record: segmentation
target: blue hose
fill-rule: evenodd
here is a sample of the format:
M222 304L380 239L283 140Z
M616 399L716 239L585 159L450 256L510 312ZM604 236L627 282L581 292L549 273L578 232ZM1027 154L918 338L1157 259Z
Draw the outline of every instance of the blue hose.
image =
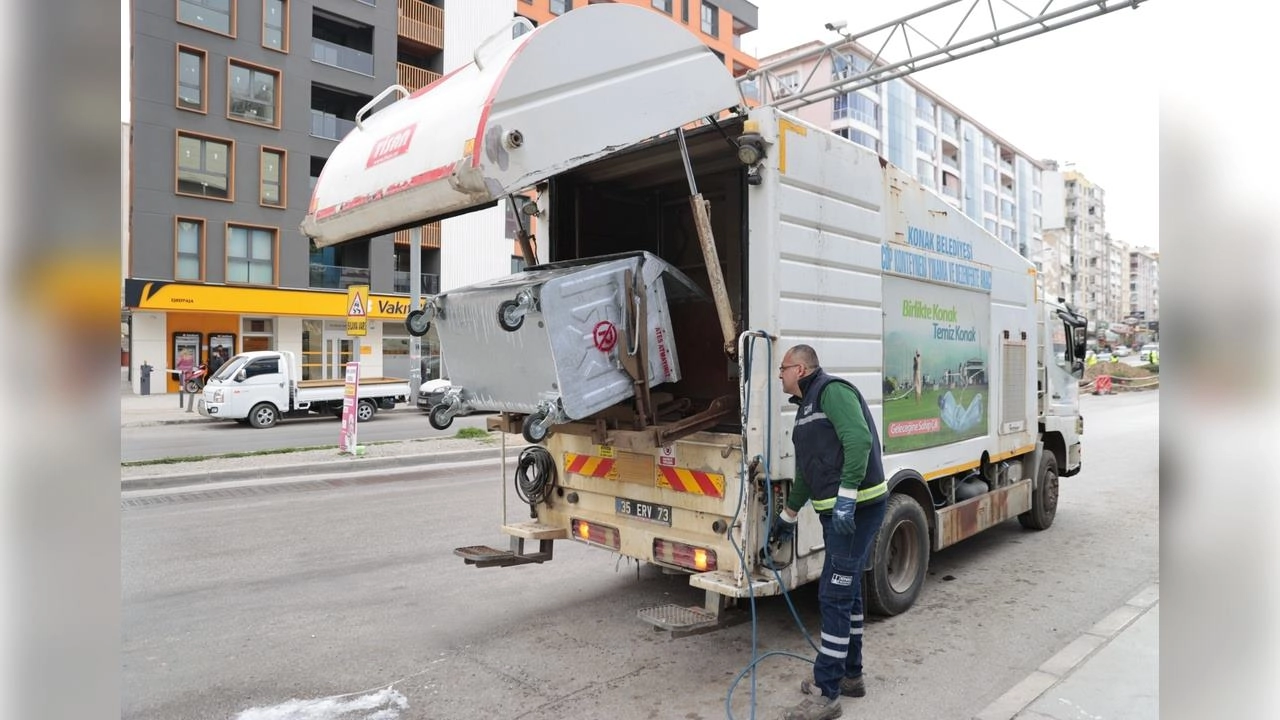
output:
M751 395L752 360L755 342L758 338L765 338L767 356L772 363L772 338L763 331L752 331L744 334L748 344L743 352L745 393L740 419L744 431L740 470L740 501L726 535L735 550L744 569L748 567L744 552L732 538L731 530L735 525L747 491L747 464L746 429ZM746 673L751 672L751 719L755 719L756 701L756 665L767 657L778 655L796 658L812 665L813 659L782 651L771 651L760 655L758 647L758 622L753 583L748 579L748 587L752 624L752 660L731 682L725 701L726 718L734 720L731 708L732 696L739 682ZM772 477L769 459L771 454L772 428L772 383L766 383L766 429L764 441L764 452L754 457L762 463L766 488L766 516L771 523L774 515ZM817 654L818 649L799 617L788 591L777 568L769 563L793 618L807 641ZM766 532L759 550L762 556L767 557L768 536Z

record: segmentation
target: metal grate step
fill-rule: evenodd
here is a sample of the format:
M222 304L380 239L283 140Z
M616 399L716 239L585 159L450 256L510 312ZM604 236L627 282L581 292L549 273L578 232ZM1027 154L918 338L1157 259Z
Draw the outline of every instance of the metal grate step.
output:
M698 607L687 607L674 604L669 604L638 610L638 617L660 629L676 632L686 632L703 629L708 629L717 625L718 621L716 616Z
M455 548L454 554L463 558L466 564L478 567L503 567L534 563L541 563L549 560L553 557L550 552L540 552L525 554L517 554L508 550L501 550L484 545Z

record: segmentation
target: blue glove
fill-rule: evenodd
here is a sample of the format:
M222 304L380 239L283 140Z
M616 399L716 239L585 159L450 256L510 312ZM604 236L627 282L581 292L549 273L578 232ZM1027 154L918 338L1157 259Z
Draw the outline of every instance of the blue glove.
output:
M770 532L771 540L780 544L789 541L794 537L798 521L798 517L793 521L788 521L784 513L780 511L775 517Z
M832 529L836 532L850 535L854 534L855 526L854 518L856 507L856 499L849 497L837 496L832 515Z

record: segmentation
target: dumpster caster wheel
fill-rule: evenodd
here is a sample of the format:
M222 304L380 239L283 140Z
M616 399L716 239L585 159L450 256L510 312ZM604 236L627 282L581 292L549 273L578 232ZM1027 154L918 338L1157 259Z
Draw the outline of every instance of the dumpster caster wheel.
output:
M453 417L450 411L450 406L445 404L435 405L429 412L428 417L429 424L435 429L440 430L445 430L451 426Z
M507 300L500 305L498 311L498 322L501 328L508 332L513 332L517 330L522 326L524 319L523 315L514 315L521 305L515 300Z
M410 311L406 317L405 324L407 329L410 334L416 337L420 337L426 335L430 327L430 318L427 314L426 310L421 308Z
M522 424L522 435L525 440L532 444L539 444L545 440L549 433L550 426L544 413L538 413L526 416Z

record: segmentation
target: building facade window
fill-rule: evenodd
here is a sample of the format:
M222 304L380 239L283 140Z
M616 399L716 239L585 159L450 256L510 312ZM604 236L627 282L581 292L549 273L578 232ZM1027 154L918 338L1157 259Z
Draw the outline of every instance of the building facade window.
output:
M996 144L992 139L985 137L983 139L983 157L994 161L996 158Z
M233 186L234 168L234 141L178 131L177 148L176 193L225 200L234 200Z
M260 156L260 205L283 208L286 204L285 182L286 174L286 152L282 149L263 147Z
M279 72L258 66L252 66L239 61L229 61L228 102L228 118L237 120L278 127L279 94L277 90L279 83Z
M997 198L995 193L986 190L983 194L983 208L984 212L994 214L997 212Z
M673 10L673 0L652 0L652 7L671 16Z
M917 127L917 149L926 153L933 154L935 150L936 142L934 133L926 128Z
M206 100L205 89L207 85L207 52L198 49L179 45L177 49L177 88L176 92L177 106L182 109L198 112L206 112Z
M549 6L551 14L559 15L569 11L573 8L572 0L550 0Z
M833 58L833 66L832 79L837 80L851 77L866 71L869 67L869 62L864 58L859 55L838 53Z
M178 0L178 22L195 26L217 33L235 37L235 20L236 0Z
M778 86L776 96L781 97L793 94L799 90L800 84L799 71L792 71L777 76Z
M714 38L718 38L718 18L719 10L717 6L708 3L704 0L701 4L701 29L704 34Z
M202 219L179 217L175 219L175 263L174 276L175 280L188 280L199 281L203 279L203 255L205 223Z
M916 115L919 120L926 122L932 125L935 121L935 103L930 99L923 95L917 94L916 101Z
M880 126L879 115L879 103L863 95L859 92L850 93L850 115L854 120L879 130Z
M922 158L917 160L917 179L925 186L934 189L936 185L934 177L935 166L930 162Z
M984 177L984 182L988 185L993 186L997 184L997 174L994 166L984 163L983 169Z
M289 26L289 18L287 0L263 0L263 46L272 49L282 52L288 52Z
M263 285L275 285L275 254L277 231L273 228L249 226L228 225L226 272L227 282Z
M863 131L855 129L850 129L847 137L853 142L869 149L879 154L879 141L873 136Z

